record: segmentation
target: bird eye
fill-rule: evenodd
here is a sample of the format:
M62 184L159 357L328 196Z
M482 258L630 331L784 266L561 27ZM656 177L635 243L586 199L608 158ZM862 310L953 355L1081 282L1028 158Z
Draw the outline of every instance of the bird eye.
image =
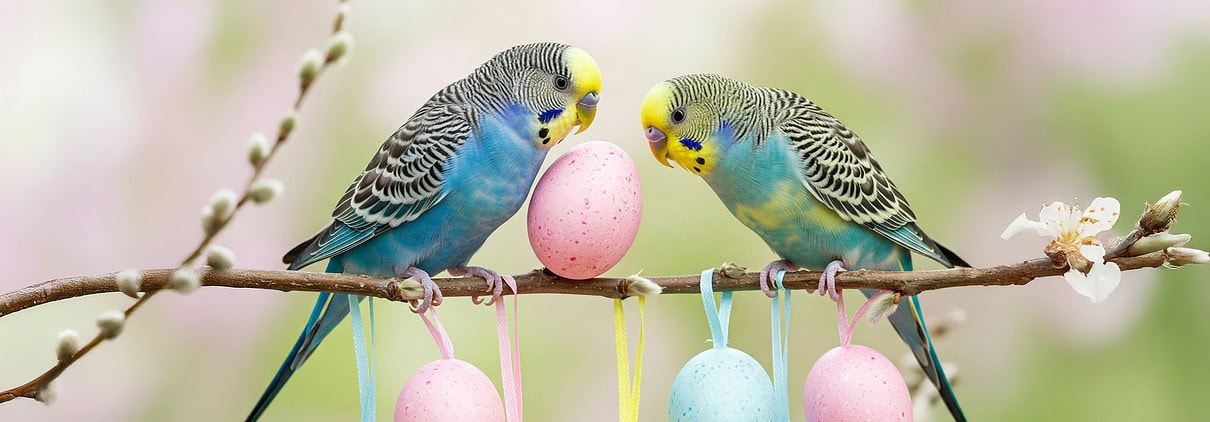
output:
M561 75L556 75L553 81L554 87L558 90L566 90L569 86L569 80L565 77Z
M673 111L671 115L671 119L672 123L677 124L682 123L685 119L685 113L684 109L678 109Z

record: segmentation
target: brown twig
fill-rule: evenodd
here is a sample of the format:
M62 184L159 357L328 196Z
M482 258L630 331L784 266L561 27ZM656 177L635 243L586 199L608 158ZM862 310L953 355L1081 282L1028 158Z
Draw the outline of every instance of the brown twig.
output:
M907 272L857 270L839 274L836 279L837 287L843 289L865 288L891 290L907 295L915 295L926 291L955 287L1024 285L1038 278L1063 274L1068 268L1054 266L1048 257L1007 265L977 269L968 268ZM208 270L203 273L202 282L204 286L294 291L333 292L376 297L396 301L421 299L422 291L416 281L354 275L272 270ZM58 278L0 295L0 317L50 302L101 293L117 292L116 273ZM563 294L599 296L609 298L625 298L633 295L629 289L630 278L596 278L588 280L568 280L542 269L516 276L519 294ZM84 346L81 351L26 384L0 393L0 404L19 397L34 398L42 387L103 340L98 336ZM446 297L484 295L485 282L481 277L436 279ZM732 278L717 269L713 288L718 291L759 290L759 273L746 273ZM649 280L661 286L664 294L698 293L698 275L649 277ZM1113 259L1123 271L1159 267L1170 259L1165 250L1139 256ZM142 288L150 294L163 288L175 269L142 270ZM787 274L782 282L789 289L814 289L821 274L817 272L800 271Z
M976 269L967 268L906 272L857 270L841 273L836 278L838 288L847 289L864 288L890 290L907 295L915 295L926 291L955 287L1024 285L1038 278L1063 274L1068 269L1054 267L1049 259L1041 258L1010 265ZM202 280L204 286L292 291L334 292L376 297L396 301L420 299L422 295L415 281L354 275L271 270L205 271ZM116 292L115 273L55 279L0 295L0 317L43 304L93 294ZM596 278L588 280L568 280L542 269L515 276L520 294L562 294L625 298L630 296L627 278ZM483 295L486 284L482 278L435 278L446 298ZM664 294L698 293L699 275L651 277L647 278L662 287ZM759 290L758 273L745 273L737 277L729 277L716 272L713 288L718 291ZM1163 250L1141 256L1113 259L1123 271L1161 266L1169 259ZM788 289L815 289L820 272L800 271L786 274L784 284ZM163 287L173 270L169 269L143 270L143 285L149 292Z

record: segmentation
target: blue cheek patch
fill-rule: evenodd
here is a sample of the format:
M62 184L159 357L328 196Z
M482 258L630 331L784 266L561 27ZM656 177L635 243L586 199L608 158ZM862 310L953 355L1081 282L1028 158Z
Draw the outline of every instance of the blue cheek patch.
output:
M538 116L538 120L544 124L548 123L562 114L564 110L562 109L553 109L544 112Z
M680 138L680 143L687 148L694 151L699 151L703 148L701 142L688 138Z

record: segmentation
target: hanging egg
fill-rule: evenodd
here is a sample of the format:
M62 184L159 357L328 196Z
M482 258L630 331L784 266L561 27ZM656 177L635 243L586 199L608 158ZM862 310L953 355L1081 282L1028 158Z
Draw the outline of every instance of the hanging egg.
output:
M857 344L833 348L820 357L809 373L804 386L803 400L807 421L913 421L912 404L908 389L898 369L885 357L873 349Z
M693 358L680 370L673 384L667 418L671 421L767 421L773 419L774 389L767 373L755 359L743 352L732 348L717 348L704 351Z
M425 365L416 371L403 386L396 403L394 421L399 422L410 422L505 421L505 414L501 399L491 380L478 368L465 361L454 359L442 359Z
M565 278L581 280L596 277L613 267L625 254L635 239L641 219L642 197L637 171L631 158L617 145L603 141L592 141L574 147L555 161L538 181L531 199L527 219L530 244L538 258L549 270Z

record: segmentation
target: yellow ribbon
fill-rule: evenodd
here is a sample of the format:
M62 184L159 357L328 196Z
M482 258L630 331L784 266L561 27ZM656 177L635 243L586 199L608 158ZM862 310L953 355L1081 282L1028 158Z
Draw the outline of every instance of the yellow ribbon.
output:
M636 422L638 418L642 363L644 343L645 297L639 295L639 333L633 381L629 382L630 378L629 359L625 319L622 300L616 298L614 303L615 341L617 353L618 386L619 420L623 422Z

